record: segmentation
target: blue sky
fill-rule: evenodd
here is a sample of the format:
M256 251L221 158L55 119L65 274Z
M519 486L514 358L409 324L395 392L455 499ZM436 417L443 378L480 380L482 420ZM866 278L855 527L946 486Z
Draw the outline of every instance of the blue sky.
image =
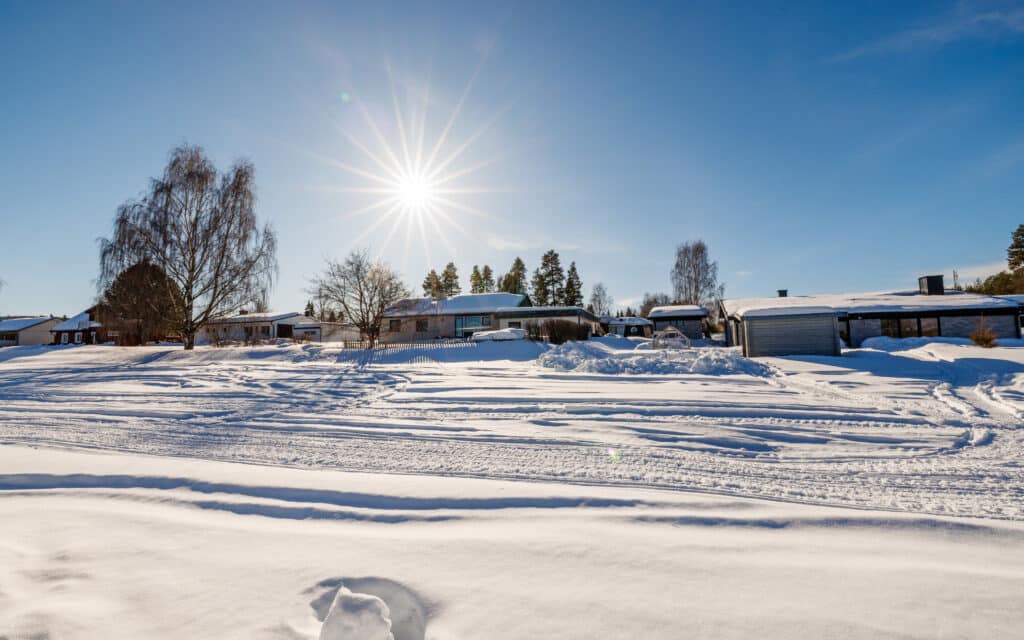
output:
M368 3L363 7L339 3L8 3L0 4L0 220L0 313L76 313L94 299L99 237L108 234L116 205L139 194L164 167L170 148L185 141L202 145L221 168L242 156L256 164L260 216L279 232L280 277L270 297L274 309L301 309L307 280L330 258L363 245L382 255L417 289L427 269L455 260L467 288L470 266L487 263L500 273L520 254L532 271L548 247L577 262L585 287L601 280L620 304L635 304L645 291L667 291L675 244L701 237L708 242L729 296L769 295L783 286L795 294L910 287L922 273L981 275L1000 267L1011 232L1024 218L1024 5L1017 3L816 3L750 10L749 3ZM465 94L438 157L460 151L449 167L452 206L425 222L426 236L392 217L367 234L383 210L352 216L380 196L343 190L372 188L375 182L340 165L374 173L379 169L343 132L379 157L386 154L368 123L373 122L392 149L401 149L390 87L394 87L407 126L414 106L425 103L424 147L431 148Z

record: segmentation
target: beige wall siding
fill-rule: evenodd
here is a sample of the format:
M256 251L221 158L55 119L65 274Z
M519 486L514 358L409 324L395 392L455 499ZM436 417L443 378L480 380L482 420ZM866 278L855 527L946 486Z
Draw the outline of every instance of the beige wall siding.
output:
M52 335L50 329L58 324L61 321L57 319L51 319L19 332L18 337L18 345L31 345L48 344L52 342Z

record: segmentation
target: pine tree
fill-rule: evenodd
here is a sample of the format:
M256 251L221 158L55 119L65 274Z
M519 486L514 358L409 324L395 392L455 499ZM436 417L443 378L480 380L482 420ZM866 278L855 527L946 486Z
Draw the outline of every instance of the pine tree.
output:
M449 262L446 266L440 277L442 294L446 297L452 297L461 293L461 288L458 277L457 269L453 262Z
M516 257L508 273L503 276L499 279L500 287L500 291L510 293L525 295L527 291L528 279L527 269L524 262L518 257Z
M556 305L564 305L565 275L561 266L559 254L553 250L549 250L543 255L540 268L535 273L535 281L538 273L544 280L544 290L547 295L547 304ZM533 300L536 305L544 306L535 299Z
M1011 271L1016 271L1024 266L1024 224L1020 224L1013 233L1012 237L1012 241L1007 251L1008 261L1008 265Z
M484 264L481 275L482 279L482 293L490 293L495 291L495 280L491 266Z
M424 296L433 299L437 299L441 297L442 293L442 286L441 279L435 270L432 268L425 278L422 285Z
M306 307L305 305L304 315L308 317L315 317L315 308L312 300L308 300Z
M337 322L338 318L336 313L334 309L332 308L329 313L327 320L329 322Z
M482 276L478 265L474 265L470 277L471 293L475 294L484 293L483 289Z
M562 304L566 306L582 306L583 302L582 283L580 278L574 260L570 265L566 277Z
M551 304L551 293L548 287L547 279L539 267L534 272L532 280L532 290L531 295L533 304L537 306L547 306Z

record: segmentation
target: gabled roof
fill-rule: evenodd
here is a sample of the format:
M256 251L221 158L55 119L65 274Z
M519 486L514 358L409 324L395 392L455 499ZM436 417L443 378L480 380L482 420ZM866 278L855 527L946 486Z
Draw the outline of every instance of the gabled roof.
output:
M74 331L97 328L101 328L102 324L96 321L90 320L90 313L88 310L69 318L51 328L50 332L70 331Z
M1015 301L991 296L954 291L947 291L945 295L924 295L914 291L875 292L722 300L722 306L729 317L750 317L755 313L763 317L767 315L792 315L828 312L845 314L928 312L927 311L1012 309L1018 306Z
M434 300L430 298L412 298L401 300L385 310L384 317L400 317L430 315L453 315L494 313L498 308L520 307L527 298L523 294L503 293L470 294L458 295L446 299Z
M0 332L7 333L18 332L51 320L52 318L48 316L37 316L33 317L27 317L9 318L0 320Z
M252 313L238 314L230 316L223 316L211 319L207 324L231 324L280 322L282 320L293 318L304 318L303 314L296 312L267 312L265 313Z
M679 318L683 318L690 317L694 318L708 316L707 309L699 305L668 305L666 306L658 306L651 309L647 316L650 319Z

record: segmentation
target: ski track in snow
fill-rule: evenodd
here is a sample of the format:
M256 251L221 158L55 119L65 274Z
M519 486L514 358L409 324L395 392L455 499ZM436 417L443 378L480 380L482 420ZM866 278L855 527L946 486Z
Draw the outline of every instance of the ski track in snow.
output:
M0 353L0 442L117 451L310 468L654 487L829 505L947 515L1024 519L1024 448L1020 428L1024 349L985 350L943 343L896 353L860 349L840 358L771 359L772 375L610 375L546 369L535 362L539 346L517 343L353 353L319 346L275 346L197 350L191 355L169 347L126 349L103 347L6 349ZM488 354L511 359L477 361Z

